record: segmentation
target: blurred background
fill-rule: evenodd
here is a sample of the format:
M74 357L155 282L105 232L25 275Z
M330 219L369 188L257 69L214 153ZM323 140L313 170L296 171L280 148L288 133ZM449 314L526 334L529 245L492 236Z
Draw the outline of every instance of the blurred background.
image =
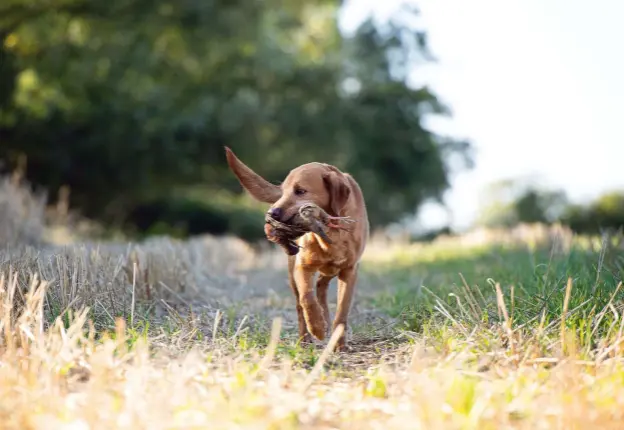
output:
M281 181L294 166L311 161L327 162L353 174L364 189L373 229L421 240L478 227L507 227L522 223L562 223L583 234L624 224L623 130L618 122L624 97L624 62L615 54L624 31L618 20L624 10L616 1L597 0L589 7L579 0L415 0L312 0L308 2L217 0L3 0L0 11L0 173L46 194L50 222L75 217L98 226L100 234L140 238L161 233L178 237L202 234L231 234L250 241L261 240L264 205L248 199L226 165L223 146L230 146L244 162L271 181Z

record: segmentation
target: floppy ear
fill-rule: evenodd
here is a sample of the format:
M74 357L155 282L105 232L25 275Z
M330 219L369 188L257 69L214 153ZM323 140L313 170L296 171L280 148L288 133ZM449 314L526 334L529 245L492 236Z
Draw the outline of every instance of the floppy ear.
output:
M346 204L351 192L346 179L342 173L335 171L323 174L323 180L325 185L328 190L330 197L330 207L334 216L340 216L342 210Z
M225 147L227 161L230 168L236 176L243 187L253 198L259 201L271 204L275 203L281 196L282 192L279 186L272 184L256 173L237 158L230 148Z

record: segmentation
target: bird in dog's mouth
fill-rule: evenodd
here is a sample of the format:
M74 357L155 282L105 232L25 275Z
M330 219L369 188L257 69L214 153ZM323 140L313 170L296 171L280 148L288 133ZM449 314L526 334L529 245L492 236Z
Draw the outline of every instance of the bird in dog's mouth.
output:
M279 245L285 250L288 255L296 255L300 248L295 242L295 240L307 233L312 232L320 236L322 240L328 244L332 244L331 239L327 235L327 230L331 228L347 230L338 224L340 221L351 222L355 221L348 217L339 217L331 216L318 206L312 203L306 203L300 207L296 213L284 222L278 221L268 214L265 217L265 232L269 240Z

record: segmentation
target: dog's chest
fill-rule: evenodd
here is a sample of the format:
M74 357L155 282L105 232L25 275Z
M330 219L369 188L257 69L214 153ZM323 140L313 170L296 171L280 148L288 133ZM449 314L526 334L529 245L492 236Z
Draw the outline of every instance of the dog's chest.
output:
M333 261L313 255L308 255L305 253L300 252L296 257L300 264L304 267L316 270L319 273L324 276L337 276L341 270L347 266L346 261L348 260L344 259Z
M344 246L339 240L328 246L321 238L313 234L306 234L299 240L299 244L302 248L296 258L305 266L314 267L322 274L326 276L333 276L337 275L339 271L348 265L349 259L348 247Z
M334 264L327 264L320 267L319 267L318 271L321 275L331 277L337 276L342 269L342 267Z

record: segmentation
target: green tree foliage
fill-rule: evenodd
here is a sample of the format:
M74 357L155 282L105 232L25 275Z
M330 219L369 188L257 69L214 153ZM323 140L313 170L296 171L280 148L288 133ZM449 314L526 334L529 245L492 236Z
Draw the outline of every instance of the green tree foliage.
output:
M562 191L542 189L530 183L519 180L508 179L496 182L490 185L486 191L488 202L484 206L478 218L477 224L488 227L510 227L522 223L551 223L559 220L568 205L566 194Z
M605 193L593 201L586 204L573 204L568 202L565 192L558 190L547 190L521 180L509 179L495 182L489 185L486 190L487 202L482 208L476 224L488 227L511 227L520 223L550 223L557 222L569 226L573 231L583 234L598 234L605 230L616 230L624 227L624 192L616 191Z
M619 229L624 227L624 192L618 191L606 193L587 205L570 205L561 218L562 222L570 226L570 228L579 233L595 234L607 229Z
M160 211L164 220L198 208L179 197L190 187L202 185L205 211L213 212L212 194L218 192L242 193L239 185L227 169L222 148L227 144L271 181L279 181L297 164L314 160L332 163L354 174L363 185L374 225L383 225L415 211L425 199L439 198L448 187L448 159L458 154L469 162L469 143L436 136L422 126L423 115L450 113L428 88L410 88L406 83L406 70L429 58L424 35L401 24L378 28L369 21L363 24L352 38L341 35L336 24L339 0L314 0L309 2L220 0L107 0L5 0L0 6L0 158L14 164L20 154L28 156L28 179L53 191L66 184L72 189L72 204L86 215L108 222L122 222L143 210L158 213L161 202L177 195L172 208ZM233 225L215 221L215 229L234 229Z

